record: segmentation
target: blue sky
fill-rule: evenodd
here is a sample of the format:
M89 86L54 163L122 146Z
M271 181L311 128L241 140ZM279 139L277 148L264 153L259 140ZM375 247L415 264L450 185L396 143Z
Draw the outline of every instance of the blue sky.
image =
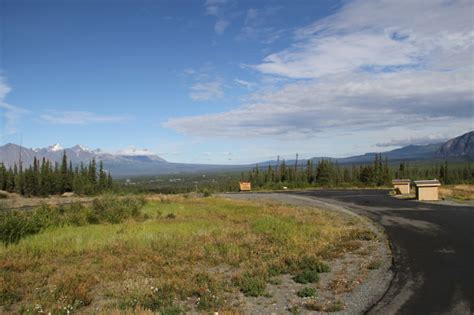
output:
M212 163L245 163L283 156L343 156L373 151L383 151L405 144L441 141L473 129L473 50L474 28L471 19L474 8L471 1L430 1L425 3L410 1L248 1L226 0L184 1L100 1L44 1L2 0L0 10L1 27L0 68L0 144L22 140L26 147L41 147L59 143L65 148L77 144L114 151L129 147L147 148L170 161Z

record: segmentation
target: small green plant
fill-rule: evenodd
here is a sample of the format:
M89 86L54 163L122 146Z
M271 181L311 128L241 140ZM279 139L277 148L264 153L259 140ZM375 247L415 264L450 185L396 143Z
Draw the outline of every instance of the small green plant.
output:
M329 312L336 312L340 311L344 309L344 304L339 300L335 300L337 301L333 301L327 308L326 311Z
M194 293L197 297L196 305L198 310L212 310L217 308L222 305L223 301L222 300L217 292L221 289L218 285L217 281L213 279L206 273L198 273L194 278L194 283L197 285Z
M203 196L206 197L210 197L212 194L207 188L203 190Z
M296 262L296 265L297 269L304 270L308 270L315 271L319 273L329 272L330 271L330 267L326 264L320 261L317 257L311 256L302 256L300 260Z
M319 275L317 271L315 270L306 269L299 273L295 276L293 278L294 281L298 283L305 284L311 283L315 283L319 281Z
M241 292L246 296L250 296L255 297L260 296L264 296L266 292L266 282L264 278L260 276L256 275L251 275L253 274L247 272L241 276L234 278L234 283L239 287Z
M316 288L306 287L301 289L297 292L297 296L302 297L300 298L309 297L314 297L316 294Z
M344 305L340 300L336 300L334 301L325 303L321 303L316 301L312 301L309 303L305 304L305 308L309 310L321 312L336 312L341 311L344 309Z

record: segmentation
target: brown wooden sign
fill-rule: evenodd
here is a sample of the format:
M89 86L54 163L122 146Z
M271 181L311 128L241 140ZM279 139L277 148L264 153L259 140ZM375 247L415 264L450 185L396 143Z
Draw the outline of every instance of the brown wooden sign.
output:
M250 191L251 189L251 183L249 182L239 182L240 186L240 191Z

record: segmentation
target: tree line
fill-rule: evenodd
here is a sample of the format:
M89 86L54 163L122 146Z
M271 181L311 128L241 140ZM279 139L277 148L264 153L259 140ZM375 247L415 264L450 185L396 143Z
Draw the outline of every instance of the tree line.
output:
M56 194L62 194L66 192L71 192L88 195L99 193L112 188L112 178L110 174L104 170L102 161L100 161L98 167L94 158L86 166L82 161L79 165L73 166L72 162L68 160L66 153L64 151L61 163L53 162L44 158L40 161L35 156L33 162L28 168L23 168L22 164L17 165L16 162L12 167L6 168L3 163L0 163L0 190L18 193L25 196L39 196L43 197Z
M289 165L283 160L263 168L258 165L247 173L241 173L241 180L251 182L253 188L265 188L269 189L280 188L282 184L291 188L298 188L314 186L330 187L343 186L389 186L393 178L406 178L414 180L421 179L438 179L444 184L472 183L474 179L474 172L469 163L451 168L446 160L442 164L431 163L424 165L415 164L411 165L407 162L403 162L396 165L390 164L387 157L384 158L381 154L376 154L373 163L362 165L341 165L335 161L328 159L322 159L317 161L309 160L298 166L298 160L293 164Z

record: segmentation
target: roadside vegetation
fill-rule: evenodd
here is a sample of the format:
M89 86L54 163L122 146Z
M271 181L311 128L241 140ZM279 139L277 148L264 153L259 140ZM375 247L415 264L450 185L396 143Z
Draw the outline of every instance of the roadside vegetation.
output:
M296 287L292 298L301 300L294 305L308 309L339 310L345 306L336 297L320 299L319 290L336 290L340 285L322 287L319 282L333 273L337 268L335 261L349 255L367 255L371 242L377 242L376 236L361 219L323 210L299 208L268 203L259 203L227 200L215 197L170 196L154 195L146 198L97 198L90 205L42 206L30 212L0 212L0 313L5 312L36 314L44 313L65 314L72 312L94 312L151 311L166 314L178 314L183 312L238 311L256 299L272 299L273 292L285 281ZM354 279L364 277L362 270ZM344 274L337 272L335 281Z
M445 186L441 186L439 190L440 197L444 199L452 199L456 201L470 201L474 200L474 185L449 185Z

